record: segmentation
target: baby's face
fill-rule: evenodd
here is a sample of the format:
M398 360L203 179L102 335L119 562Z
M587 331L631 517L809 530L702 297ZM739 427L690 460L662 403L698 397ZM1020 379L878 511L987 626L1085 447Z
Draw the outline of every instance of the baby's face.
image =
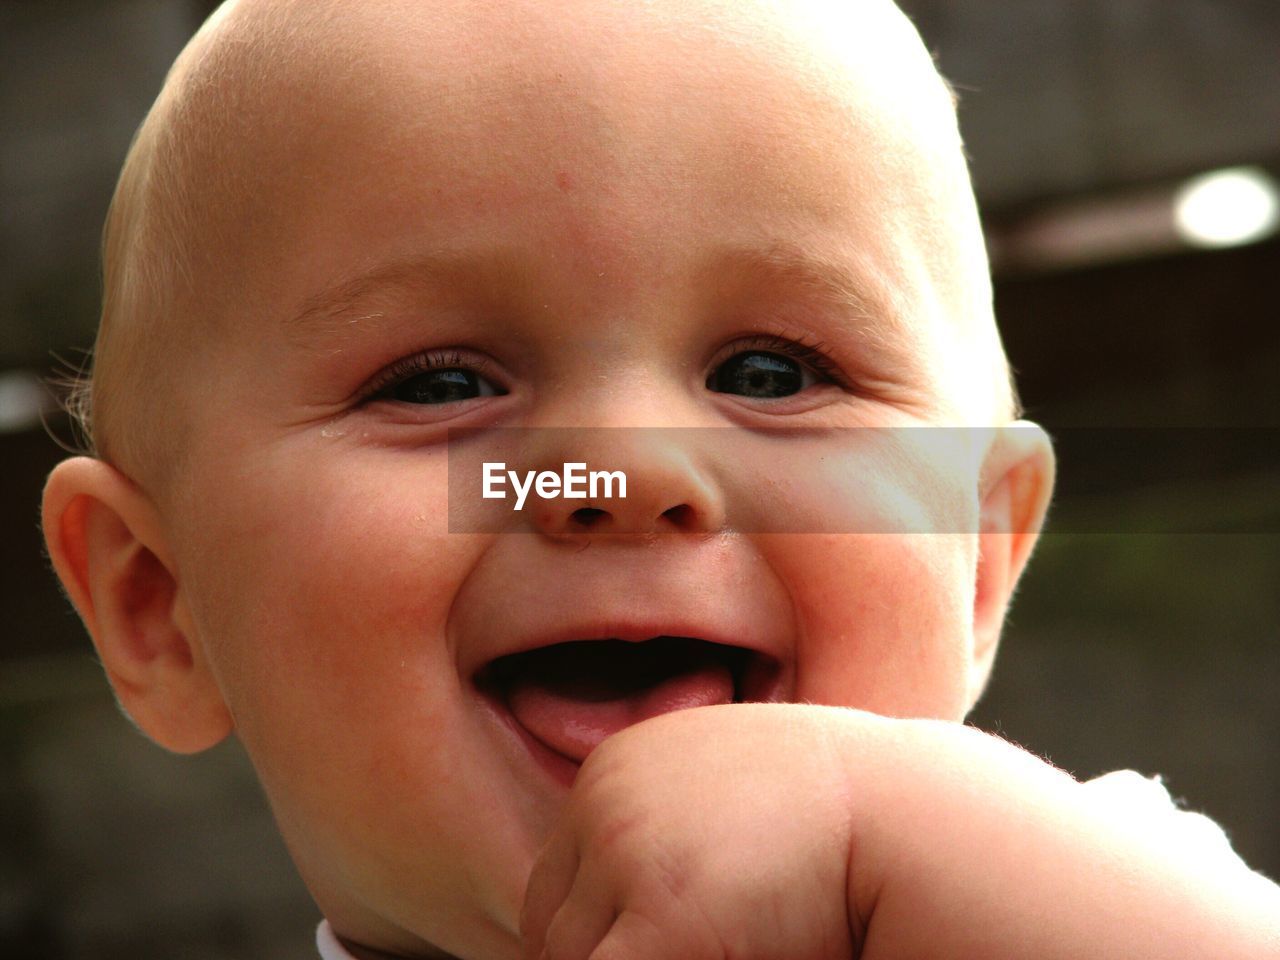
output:
M391 950L513 957L522 885L580 758L607 730L674 705L736 699L811 700L903 716L963 717L973 692L978 469L906 441L911 426L990 422L999 415L977 230L942 90L902 26L882 11L841 37L803 20L745 43L731 11L588 3L555 24L462 6L438 21L385 6L312 41L315 61L267 82L242 177L248 199L209 233L227 239L223 272L207 280L208 340L201 365L189 372L188 464L166 503L185 609L302 871L328 917L351 938ZM493 438L514 427L624 428L532 432L521 471L574 461L627 474L628 496L587 517L573 501L532 502L499 532L449 532L449 513L479 508L481 490L449 489L450 429ZM503 659L568 640L695 638L652 645L653 684L627 689L605 661L627 655L618 643ZM904 518L944 533L884 535Z

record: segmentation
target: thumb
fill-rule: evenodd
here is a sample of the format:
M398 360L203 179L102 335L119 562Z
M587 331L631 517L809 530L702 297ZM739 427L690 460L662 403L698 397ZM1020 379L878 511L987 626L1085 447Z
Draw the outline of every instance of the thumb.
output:
M539 960L544 950L547 930L551 920L569 895L579 864L577 846L572 831L563 826L554 832L535 860L527 884L520 922L523 960Z

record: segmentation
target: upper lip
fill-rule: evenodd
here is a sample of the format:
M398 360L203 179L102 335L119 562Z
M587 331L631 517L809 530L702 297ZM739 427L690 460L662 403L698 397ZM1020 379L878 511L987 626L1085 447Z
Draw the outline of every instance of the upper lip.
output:
M637 643L664 636L692 638L730 647L737 647L778 660L783 657L777 638L725 629L725 625L669 617L661 619L626 619L601 616L588 619L575 620L547 631L528 633L506 638L483 662L487 663L505 656L536 650L566 642L590 640L618 640Z

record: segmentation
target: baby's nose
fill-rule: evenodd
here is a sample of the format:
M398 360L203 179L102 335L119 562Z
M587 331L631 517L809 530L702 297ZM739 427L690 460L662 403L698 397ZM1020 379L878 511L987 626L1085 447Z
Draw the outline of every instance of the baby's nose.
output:
M526 509L536 530L555 539L602 535L651 535L663 533L712 534L725 526L724 497L696 440L703 431L690 428L617 428L552 431L539 459L542 469L567 473L566 464L574 464L578 481L573 490L586 496L570 497L568 484L562 485L561 495L532 498Z

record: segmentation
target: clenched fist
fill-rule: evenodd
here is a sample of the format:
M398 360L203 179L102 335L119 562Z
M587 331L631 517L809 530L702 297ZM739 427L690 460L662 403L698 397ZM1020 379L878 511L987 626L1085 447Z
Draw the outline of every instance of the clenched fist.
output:
M564 818L532 871L521 927L528 960L722 960L727 957L846 960L855 955L860 923L849 913L847 888L854 798L844 769L845 759L816 708L742 703L670 713L634 726L606 740L585 762L572 790Z
M1193 837L1193 818L1169 806L1120 804L1111 789L1092 789L1010 743L951 722L889 719L850 709L790 704L730 704L683 710L644 721L605 740L583 764L557 828L532 869L521 924L525 960L1051 960L1121 958L1272 960L1280 959L1280 888L1248 870L1225 843L1207 846Z

